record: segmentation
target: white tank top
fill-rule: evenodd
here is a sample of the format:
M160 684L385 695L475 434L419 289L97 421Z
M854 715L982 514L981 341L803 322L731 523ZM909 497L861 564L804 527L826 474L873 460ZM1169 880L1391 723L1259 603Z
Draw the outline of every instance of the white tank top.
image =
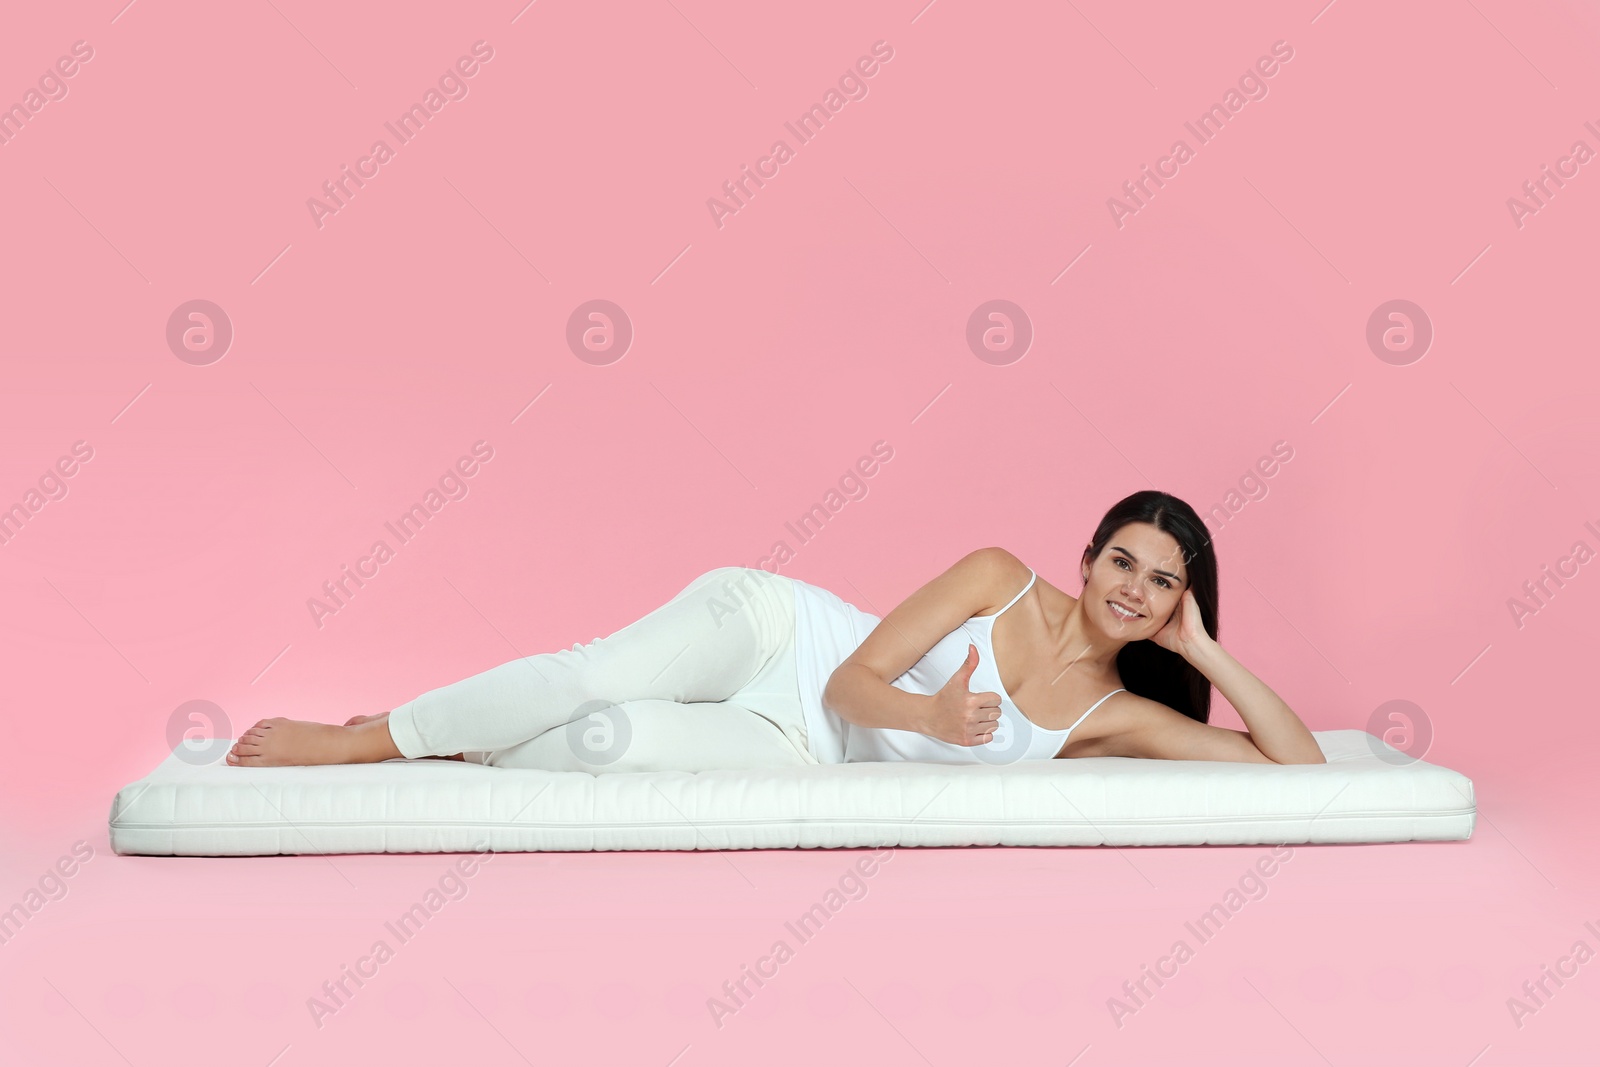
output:
M992 639L994 621L1021 598L1033 584L1037 575L1030 570L1030 582L995 615L972 617L936 643L918 662L889 684L901 690L927 696L939 691L966 659L969 641L978 648L979 660L968 685L972 692L990 691L1001 694L999 721L992 741L980 746L958 746L914 731L863 727L846 722L822 706L821 693L834 669L854 652L881 620L820 587L794 579L796 617L795 652L810 749L820 763L895 761L1008 764L1025 759L1055 758L1076 726L1120 687L1100 699L1065 730L1048 730L1033 723L1022 714L1005 690L996 665Z

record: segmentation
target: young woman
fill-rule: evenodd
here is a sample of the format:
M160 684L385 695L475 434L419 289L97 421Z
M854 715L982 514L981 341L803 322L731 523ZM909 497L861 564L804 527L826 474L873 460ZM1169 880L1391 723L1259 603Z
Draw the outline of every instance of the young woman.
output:
M451 758L495 766L592 771L743 769L861 761L989 762L1106 756L1292 764L1326 762L1310 731L1280 697L1217 644L1217 564L1208 531L1188 503L1153 489L1132 494L1108 510L1080 558L1081 594L1072 598L1001 547L978 549L923 586L881 620L808 583L753 568L719 567L697 577L670 601L614 634L566 650L524 657L423 694L388 713L353 718L343 726L273 718L256 723L232 746L226 762L241 767L372 762L396 758ZM1247 731L1208 725L1212 685L1237 709Z

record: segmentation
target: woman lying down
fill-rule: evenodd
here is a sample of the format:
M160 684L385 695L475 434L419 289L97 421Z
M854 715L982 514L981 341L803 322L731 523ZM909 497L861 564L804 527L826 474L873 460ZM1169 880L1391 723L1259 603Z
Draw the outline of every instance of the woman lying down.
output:
M258 722L233 744L226 763L239 767L363 763L399 758L447 758L503 767L609 772L764 768L866 761L1011 764L1017 761L1105 756L1291 764L1326 762L1310 731L1284 701L1217 643L1217 563L1208 531L1187 502L1155 490L1134 493L1107 511L1080 558L1081 594L1076 598L1048 583L1014 555L998 546L975 550L917 590L881 620L822 588L757 568L721 567L702 573L665 604L612 634L570 649L520 658L422 694L388 713L355 716L342 726L273 717ZM1237 709L1247 731L1208 725L1212 685Z

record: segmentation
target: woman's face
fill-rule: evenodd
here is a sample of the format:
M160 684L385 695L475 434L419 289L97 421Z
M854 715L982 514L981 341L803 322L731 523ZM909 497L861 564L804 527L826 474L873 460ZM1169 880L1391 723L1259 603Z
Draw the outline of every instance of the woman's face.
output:
M1086 577L1082 601L1085 611L1107 634L1129 640L1141 640L1153 636L1167 623L1187 586L1188 577L1179 545L1172 536L1147 523L1128 523L1113 534L1097 559L1085 563ZM1134 618L1122 613L1114 604L1138 614Z

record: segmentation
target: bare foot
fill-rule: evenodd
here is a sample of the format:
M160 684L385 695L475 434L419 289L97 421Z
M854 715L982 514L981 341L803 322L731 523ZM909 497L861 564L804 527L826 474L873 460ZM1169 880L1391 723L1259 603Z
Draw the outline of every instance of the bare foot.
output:
M226 762L234 766L287 766L343 764L376 762L401 756L389 735L387 725L376 717L371 721L353 726L339 726L277 717L259 721L238 739L227 755Z

